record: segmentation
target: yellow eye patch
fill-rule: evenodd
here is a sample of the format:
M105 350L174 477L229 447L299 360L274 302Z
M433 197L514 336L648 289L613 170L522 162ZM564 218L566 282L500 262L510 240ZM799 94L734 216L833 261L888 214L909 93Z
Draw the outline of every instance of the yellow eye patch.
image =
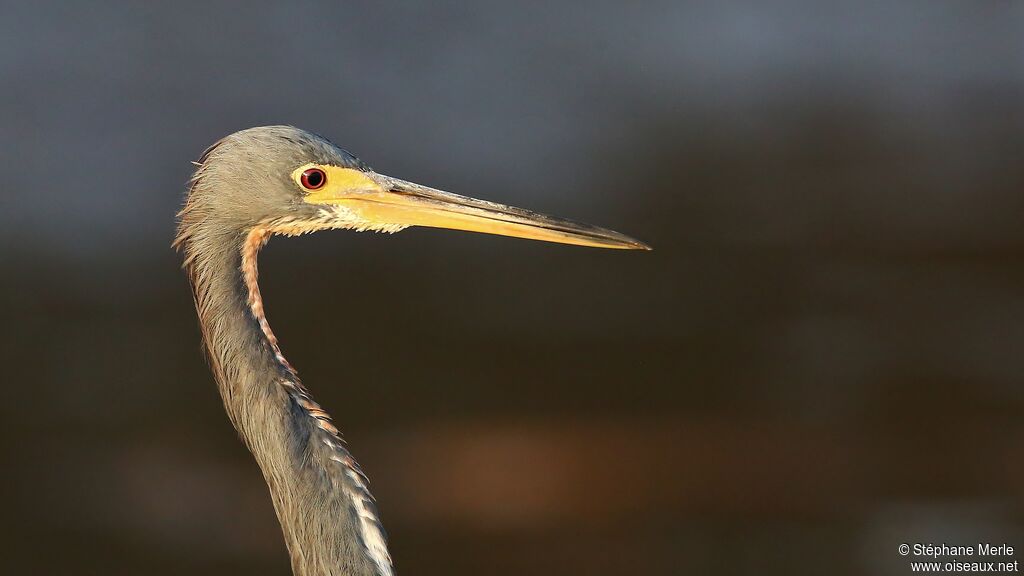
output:
M291 176L298 186L308 192L304 199L306 203L317 204L330 204L342 199L351 197L361 194L384 191L383 187L368 174L359 170L328 165L319 165L310 163L297 168ZM303 183L303 173L311 169L317 169L322 171L325 177L325 182L316 189L311 189Z

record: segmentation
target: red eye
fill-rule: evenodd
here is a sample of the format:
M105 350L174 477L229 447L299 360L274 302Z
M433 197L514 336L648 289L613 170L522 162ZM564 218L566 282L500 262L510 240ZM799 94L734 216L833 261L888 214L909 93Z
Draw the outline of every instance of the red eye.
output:
M315 190L321 188L326 182L327 177L324 171L318 168L311 168L304 171L301 175L300 180L303 187L309 190Z

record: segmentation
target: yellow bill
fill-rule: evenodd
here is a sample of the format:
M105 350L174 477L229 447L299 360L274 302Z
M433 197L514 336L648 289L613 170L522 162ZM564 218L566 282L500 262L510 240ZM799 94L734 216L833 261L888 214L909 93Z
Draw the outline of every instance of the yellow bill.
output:
M370 172L332 166L317 166L326 172L326 183L319 189L310 191L305 197L306 203L342 206L367 221L378 223L452 229L576 245L618 249L651 250L647 244L611 230L536 213L522 209L480 200L446 192ZM299 174L309 167L302 167L295 172Z

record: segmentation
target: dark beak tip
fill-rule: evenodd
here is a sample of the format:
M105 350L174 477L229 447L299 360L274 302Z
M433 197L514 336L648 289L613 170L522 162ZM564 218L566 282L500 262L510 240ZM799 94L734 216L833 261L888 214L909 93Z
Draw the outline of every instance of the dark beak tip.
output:
M653 247L647 243L628 237L624 237L620 242L624 245L621 247L630 250L652 251Z

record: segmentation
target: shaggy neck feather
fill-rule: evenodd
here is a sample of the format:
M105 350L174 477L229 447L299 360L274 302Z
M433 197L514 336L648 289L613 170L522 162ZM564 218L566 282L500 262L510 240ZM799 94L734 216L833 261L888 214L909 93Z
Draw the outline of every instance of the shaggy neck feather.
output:
M257 253L271 235L266 229L255 228L226 242L221 237L209 245L232 248L208 251L186 244L186 264L192 283L205 346L229 418L256 459L267 482L287 544L294 573L298 576L391 576L392 568L382 529L365 478L346 449L328 415L313 400L282 353L266 319L258 285ZM200 232L189 237L192 242L212 239Z

